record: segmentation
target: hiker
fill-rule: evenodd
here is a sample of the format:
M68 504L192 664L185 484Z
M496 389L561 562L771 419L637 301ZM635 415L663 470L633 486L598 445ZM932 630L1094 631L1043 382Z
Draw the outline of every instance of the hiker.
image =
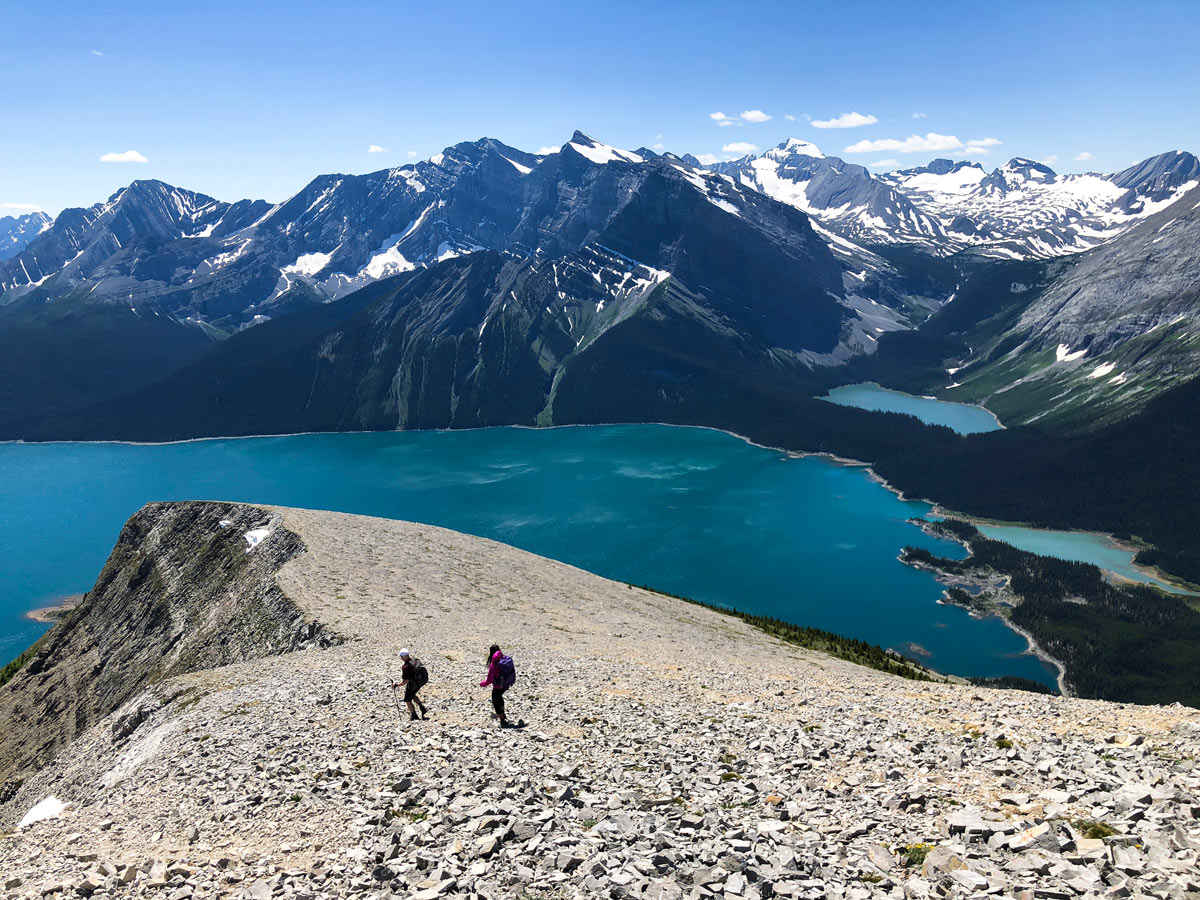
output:
M480 683L480 687L492 686L492 705L500 721L500 728L516 727L509 723L505 712L504 693L516 681L515 665L511 657L502 653L498 645L494 644L489 648L488 659L488 668L485 680Z
M418 692L428 680L428 673L422 662L417 658L411 655L406 647L399 652L403 663L401 681L393 683L393 688L403 686L405 689L404 700L412 720L427 718L427 709L418 696ZM416 714L418 707L421 715Z

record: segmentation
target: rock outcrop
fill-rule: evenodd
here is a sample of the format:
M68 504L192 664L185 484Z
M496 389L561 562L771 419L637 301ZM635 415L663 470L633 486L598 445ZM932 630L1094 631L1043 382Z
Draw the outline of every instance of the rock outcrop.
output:
M317 512L250 508L218 514L237 522L234 538L270 521L271 536L237 561L203 506L158 507L133 520L171 519L190 511L217 568L298 541L282 568L256 570L309 620L352 639L324 650L263 656L165 678L151 693L178 692L188 700L151 707L133 731L118 727L149 696L142 692L86 731L25 782L0 810L10 823L36 808L48 817L0 838L0 896L283 897L761 898L1188 896L1199 890L1200 774L1194 760L1200 713L1184 708L1141 707L902 680L777 642L734 618L614 582L492 542L426 526ZM507 705L528 727L500 731L477 684L492 641L513 653L519 672ZM429 669L428 720L411 722L391 691L400 644L413 648Z
M0 692L0 785L46 765L58 750L143 691L175 676L336 639L322 626L307 621L273 580L274 573L304 549L300 539L281 525L278 514L229 503L149 504L129 520L92 591L52 632L36 654ZM115 738L126 737L165 697L147 695L110 725Z

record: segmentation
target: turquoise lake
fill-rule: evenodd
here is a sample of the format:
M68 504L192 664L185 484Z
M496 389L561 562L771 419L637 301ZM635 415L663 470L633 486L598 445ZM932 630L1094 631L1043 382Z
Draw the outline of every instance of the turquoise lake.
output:
M424 522L496 539L610 577L841 633L913 654L938 670L964 675L1019 675L1053 685L1055 673L1024 651L1026 642L995 619L975 620L958 608L936 603L943 590L929 574L902 565L896 556L906 543L961 558L961 545L930 537L905 520L929 512L925 503L903 501L869 477L865 469L814 457L797 458L712 430L658 426L596 426L540 430L503 428L470 431L311 435L206 441L146 446L116 444L0 444L0 661L12 659L44 630L23 613L91 587L126 518L151 499L222 499L334 510Z
M1067 560L1091 563L1106 571L1136 582L1155 585L1171 593L1188 594L1192 592L1170 584L1136 568L1133 563L1134 553L1118 546L1105 535L1085 532L1058 531L1011 525L980 525L979 530L988 536L1029 552ZM992 431L1002 427L994 415L983 407L922 397L888 389L874 383L861 383L834 388L822 400L869 410L908 413L927 423L944 425L962 434Z
M911 414L929 424L944 425L961 434L977 433L997 430L1003 427L993 413L981 406L943 401L928 397L922 397L888 389L874 383L861 383L834 388L821 398L837 404L869 410Z
M1092 533L1045 530L1012 525L996 525L978 524L978 529L984 535L1032 553L1072 561L1087 562L1132 581L1155 585L1170 593L1191 594L1188 590L1172 585L1136 568L1133 563L1134 552L1120 547L1104 535Z

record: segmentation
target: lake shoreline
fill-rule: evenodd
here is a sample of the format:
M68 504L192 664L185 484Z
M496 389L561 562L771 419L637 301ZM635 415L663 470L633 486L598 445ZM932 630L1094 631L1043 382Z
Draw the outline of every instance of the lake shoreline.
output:
M58 603L26 611L24 615L26 619L43 624L56 625L85 599L86 594L72 594L65 597Z
M1029 523L1008 521L977 516L949 509L933 502L931 514L966 521L977 527L981 525L1002 527L1021 528L1033 531L1079 535L1100 538L1112 549L1131 554L1130 566L1138 573L1148 578L1157 580L1177 589L1180 595L1200 595L1200 586L1165 572L1157 566L1147 566L1136 561L1136 556L1140 550L1152 547L1148 544L1121 540L1111 533L1074 528L1048 528ZM1160 587L1152 583L1132 579L1113 570L1096 565L1117 583ZM992 538L1007 543L1002 538Z
M1025 639L1027 645L1026 653L1035 657L1056 670L1057 674L1056 680L1059 692L1064 697L1074 697L1067 684L1065 664L1053 656L1039 644L1031 633L1016 624L1007 616L999 612L986 612L952 602L944 594L938 603L966 608L970 615L977 618L998 618L1008 628ZM922 563L905 561L902 554L899 558L907 565L934 573L939 579L939 583L954 585L966 583L935 567ZM959 543L967 551L968 559L973 555L969 543L955 534L936 531L925 526L937 524L932 522L920 523L914 522L927 534ZM1012 576L1005 576L1010 582Z
M937 425L950 428L961 435L978 432L961 432L952 426L942 423L929 422L916 413L890 409L880 409L841 401L833 398L834 391L859 387L869 387L891 396L927 401L952 407L957 406L981 411L990 416L996 427L989 430L1006 430L1007 427L994 412L981 403L948 400L930 395L917 395L884 386L873 380L845 385L839 385L826 391L825 395L815 398L838 405L876 412L884 412L914 416L929 425Z

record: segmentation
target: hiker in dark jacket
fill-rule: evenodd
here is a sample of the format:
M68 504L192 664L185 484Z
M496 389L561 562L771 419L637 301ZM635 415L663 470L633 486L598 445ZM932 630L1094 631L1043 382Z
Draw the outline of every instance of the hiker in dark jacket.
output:
M400 654L403 663L401 681L393 683L393 688L403 686L405 690L404 699L412 720L427 718L427 711L425 706L419 698L418 693L424 682L422 675L424 671L424 667L420 660L412 656L408 649L401 649ZM420 717L416 712L420 709Z
M489 650L487 675L484 681L480 683L480 687L492 686L492 705L500 721L500 728L512 727L507 719L505 711L504 693L512 684L515 680L515 669L511 658L502 653L499 646L494 644Z

